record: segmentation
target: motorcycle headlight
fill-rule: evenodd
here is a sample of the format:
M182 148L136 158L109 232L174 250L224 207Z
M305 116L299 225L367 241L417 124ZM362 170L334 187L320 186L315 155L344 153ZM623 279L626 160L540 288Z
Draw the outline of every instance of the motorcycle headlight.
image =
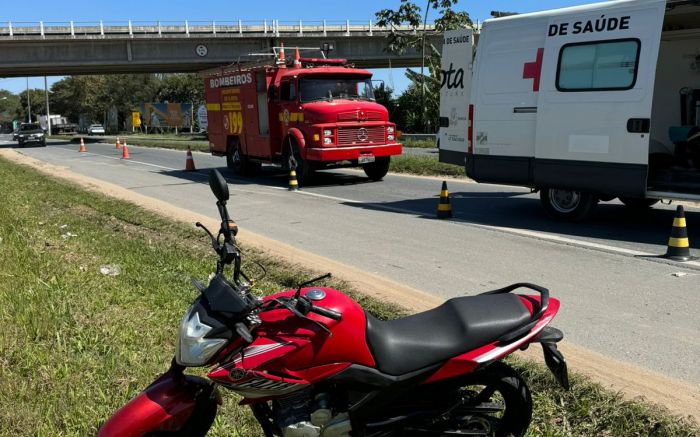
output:
M180 323L179 336L177 345L176 360L178 364L189 367L205 366L212 358L227 343L227 339L213 338L206 338L207 334L215 328L203 322L199 311L201 307L195 304L189 310Z

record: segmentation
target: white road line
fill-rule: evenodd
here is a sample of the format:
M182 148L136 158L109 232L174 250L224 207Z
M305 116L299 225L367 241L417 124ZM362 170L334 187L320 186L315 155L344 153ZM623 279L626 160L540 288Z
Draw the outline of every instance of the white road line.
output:
M116 157L99 154L88 152L83 152L79 155L88 155L101 157L109 159L121 161L127 163L133 163L173 171L181 170L160 165L138 161L131 159L123 159L120 157ZM73 151L75 150L66 148L54 146L53 149L59 149L69 151Z
M360 204L365 204L369 202L360 201L321 194L305 191L295 191L295 194L303 195L334 200L345 203ZM268 188L279 190L283 190L287 191L289 188L272 186Z

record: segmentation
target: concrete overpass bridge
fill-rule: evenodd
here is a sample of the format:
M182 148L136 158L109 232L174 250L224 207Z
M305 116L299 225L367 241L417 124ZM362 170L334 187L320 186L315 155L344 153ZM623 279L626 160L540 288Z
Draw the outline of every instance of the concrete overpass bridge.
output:
M389 32L418 33L413 27L379 28L370 21L361 23L348 21L295 21L265 20L257 22L241 21L223 22L106 22L26 23L8 22L0 23L0 77L117 73L174 72L194 72L230 63L247 54L266 51L282 42L287 46L319 47L326 42L334 45L331 56L345 58L359 66L369 68L420 66L420 51L412 49L401 55L390 55L384 51ZM443 38L429 25L429 41L439 47Z

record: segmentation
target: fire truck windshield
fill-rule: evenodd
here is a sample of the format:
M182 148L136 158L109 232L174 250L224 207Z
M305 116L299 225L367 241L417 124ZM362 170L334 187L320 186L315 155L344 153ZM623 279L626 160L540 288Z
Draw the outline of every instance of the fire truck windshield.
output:
M352 77L308 77L300 79L300 102L310 102L319 100L346 99L357 99L374 101L373 90L371 80L365 77L354 78Z

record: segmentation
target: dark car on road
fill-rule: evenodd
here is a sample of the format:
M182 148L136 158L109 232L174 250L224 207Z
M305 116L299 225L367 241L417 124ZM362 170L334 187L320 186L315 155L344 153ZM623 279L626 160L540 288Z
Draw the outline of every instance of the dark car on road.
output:
M46 146L46 141L45 134L43 130L39 124L33 123L27 123L20 125L17 134L17 138L18 144L21 148L26 144L31 142L38 143L42 146Z

